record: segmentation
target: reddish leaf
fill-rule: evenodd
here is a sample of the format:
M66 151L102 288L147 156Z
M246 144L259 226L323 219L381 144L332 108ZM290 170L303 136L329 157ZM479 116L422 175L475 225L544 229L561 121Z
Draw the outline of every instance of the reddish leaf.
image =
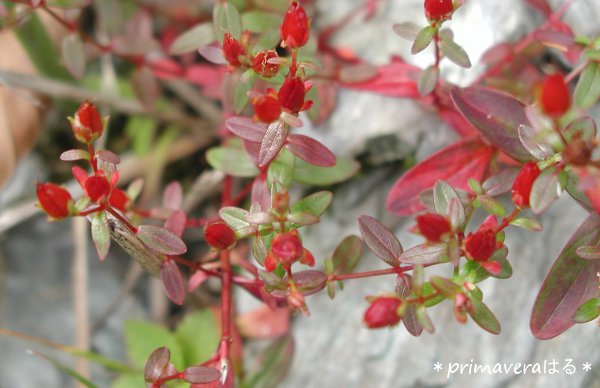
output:
M147 360L144 367L144 376L145 382L150 383L156 382L166 371L169 365L170 357L170 353L169 349L165 347L161 347L152 352L152 353Z
M216 67L212 65L200 64L190 66L186 69L184 77L186 81L197 85L201 87L206 97L218 99L222 97L222 83L225 72L223 67Z
M236 318L236 324L242 336L250 338L266 338L277 337L287 333L289 329L290 313L289 308L280 308L272 309L266 305L262 305L258 308L240 315Z
M183 210L176 210L168 217L164 224L164 228L169 231L180 237L182 236L185 230L187 221L187 216Z
M600 216L592 214L578 229L564 247L547 275L537 296L532 312L530 324L533 335L540 339L550 339L562 333L574 324L572 317L580 306L589 299L600 296L598 285L597 274L600 270L600 261L587 260L579 257L576 252L578 247L590 245L596 245L600 243Z
M304 295L311 295L323 289L327 283L328 277L325 273L315 270L307 270L305 271L295 272L293 278L298 290ZM287 298L288 292L287 288L286 290L274 290L271 294L274 296L281 298ZM284 278L283 284L287 282L287 278Z
M214 368L205 367L201 366L193 366L185 369L183 378L186 382L194 384L205 384L213 382L219 380L221 377L221 372Z
M258 160L259 167L266 167L278 154L285 142L287 134L287 126L283 122L278 120L270 124L262 140Z
M444 180L454 188L464 190L468 189L468 182L469 178L480 181L486 171L494 150L477 139L466 139L451 145L439 151L415 166L408 171L395 183L387 197L386 206L389 211L397 215L408 215L423 208L418 197L422 191L432 188L437 180Z
M416 316L415 304L409 304L402 318L402 322L405 327L410 334L416 337L420 336L423 331L423 326L419 322ZM396 284L396 293L403 298L408 298L411 292L410 284L411 284L411 275L405 275L397 277Z
M162 201L164 207L172 210L176 210L180 209L183 201L183 190L181 185L178 181L173 181L167 185L163 192L163 196Z
M287 141L286 148L300 158L313 165L324 167L331 167L336 165L336 157L329 149L315 139L304 135L292 134L287 137Z
M431 245L425 244L419 245L409 249L407 251L403 252L399 259L403 263L416 265L417 264L423 265L424 264L431 264L446 261L448 260L448 247L447 243L440 243Z
M90 160L88 159L90 159L89 153L87 151L79 149L72 149L65 151L60 155L60 159L64 161Z
M376 219L367 215L363 215L358 218L359 228L365 242L374 253L385 262L391 266L396 267L400 265L399 257L403 252L401 244L392 232L387 229L383 224Z
M108 150L100 150L96 152L96 157L101 160L108 163L114 164L116 165L120 163L120 159L119 156L112 152Z
M380 94L393 97L412 98L419 98L420 96L417 85L421 70L413 65L408 64L399 58L394 58L390 64L379 67L377 76L364 82L356 83L342 83L341 86L350 89L365 91L369 91Z
M139 225L136 236L150 248L156 252L167 255L179 255L185 253L187 250L185 243L175 234L161 227L150 225Z
M255 121L248 117L234 116L228 118L225 122L226 128L233 133L244 140L257 143L261 143L264 136L267 130L267 124Z
M197 288L209 278L209 275L205 272L201 270L197 270L199 271L194 272L194 274L189 277L187 290L189 291L187 292L192 292Z
M477 130L459 113L452 109L449 109L445 107L441 107L438 112L440 118L456 132L459 136L466 138L474 136L477 134Z
M185 299L186 291L184 280L179 268L174 260L167 260L162 264L160 271L160 279L166 294L173 303L180 305L182 305Z
M456 88L451 91L451 98L460 112L487 140L513 158L520 161L527 161L532 158L528 151L521 143L518 133L519 125L526 125L531 126L525 112L525 105L506 93L483 87L471 87L462 89Z

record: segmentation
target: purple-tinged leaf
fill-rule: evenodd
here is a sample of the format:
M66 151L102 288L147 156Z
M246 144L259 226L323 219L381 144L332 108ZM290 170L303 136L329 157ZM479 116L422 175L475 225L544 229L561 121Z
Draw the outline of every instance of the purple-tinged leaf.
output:
M187 248L185 244L178 236L164 228L152 225L140 225L137 230L136 236L146 245L155 252L167 255L180 255L186 252Z
M340 242L340 243L336 248L332 256L332 263L336 274L347 274L353 272L357 265L362 253L362 241L358 236L350 235Z
M562 51L566 51L575 44L573 36L559 31L545 30L539 30L534 33L534 38L544 45Z
M520 125L518 131L519 139L523 145L536 160L544 160L554 155L555 151L549 142L540 135L542 134L529 126L525 125Z
M185 369L183 379L187 382L193 384L206 384L217 381L221 378L221 372L214 368L199 366L193 366Z
M181 185L178 181L173 181L167 185L163 192L162 203L165 208L172 210L177 210L181 208L183 201L183 190Z
M312 138L304 135L292 134L287 136L286 148L291 152L303 160L315 166L328 167L333 167L336 163L336 156L326 147L323 144Z
M414 304L409 304L406 309L404 314L402 318L402 322L405 327L410 334L416 337L418 337L422 334L423 330L422 326L419 322L416 317L416 312ZM406 275L402 276L397 276L395 290L400 297L404 299L408 298L411 292L410 286L411 280L411 275Z
M586 260L579 257L576 252L577 248L584 246L596 245L600 244L600 215L592 214L578 229L570 239L562 250L546 277L537 296L532 312L530 324L533 335L540 339L550 339L562 333L574 324L572 317L580 306L589 299L600 296L597 274L600 270L600 261L594 260Z
M448 260L448 248L446 243L440 243L438 244L422 244L409 249L402 253L399 258L400 262L408 264L422 264L420 265L444 262Z
M581 246L576 249L576 252L578 256L584 259L591 260L599 260L600 258L600 246Z
M401 244L392 232L387 229L383 224L376 219L367 215L363 215L358 218L359 228L365 242L369 247L378 257L391 266L397 267L401 264L399 258L403 251Z
M411 48L411 54L415 55L420 52L427 48L432 41L436 31L433 27L427 26L418 32L418 33L414 40L413 44Z
M187 221L187 216L185 212L181 210L175 210L167 219L164 224L164 228L171 232L180 237L182 236L185 230Z
M160 88L152 70L147 66L142 66L133 71L131 79L133 90L138 99L146 109L152 109L160 94Z
M89 160L90 156L88 152L84 150L78 149L72 149L65 151L60 155L60 159L63 161L68 161Z
M146 383L153 383L160 379L162 375L166 372L169 365L170 359L170 350L166 347L161 347L152 352L148 358L144 366L144 379Z
M493 197L502 195L511 191L514 181L516 177L520 170L516 167L509 168L505 168L498 173L492 176L485 181L482 185L483 190L485 194Z
M82 78L85 72L86 62L84 47L82 40L77 33L71 33L62 39L62 58L67 69L72 76L78 79Z
M229 118L225 121L225 125L228 130L237 136L247 141L258 143L261 143L264 136L268 128L267 124L261 122L257 122L250 118L239 116L234 116Z
M221 65L225 65L228 63L223 54L221 47L215 46L205 46L198 49L199 54L208 61L214 64Z
M529 153L519 140L518 129L520 125L530 125L525 112L525 105L506 93L483 87L476 86L462 89L456 88L451 91L451 97L455 105L465 119L471 123L487 140L513 158L519 161L527 161L531 158Z
M96 152L96 157L101 160L105 162L117 165L121 162L119 156L112 152L108 150L100 150Z
M465 139L444 148L418 164L405 173L393 186L386 200L386 208L391 212L397 215L409 215L423 208L419 200L419 194L424 191L433 187L438 180L444 180L456 189L467 189L469 178L480 180L486 171L494 150L493 148L484 144L478 139Z
M160 270L160 277L165 293L172 302L178 305L182 305L185 299L186 291L185 283L181 272L178 266L174 260L168 260L164 261Z
M104 260L108 253L110 246L111 239L110 235L110 231L106 214L103 210L93 215L91 223L91 231L92 239L94 243L98 256L100 260Z
M316 270L304 270L306 271L295 272L293 277L297 288L302 294L306 296L314 294L321 290L325 287L329 277L323 272ZM285 285L283 289L276 289L272 291L272 295L279 298L287 298L289 291ZM287 284L287 276L283 280L283 285ZM280 283L275 286L279 287ZM268 283L267 279L264 280Z
M277 120L269 125L267 130L262 140L258 160L259 167L265 167L276 157L286 141L287 133L287 126L281 121Z
M596 298L592 298L580 306L576 312L573 317L573 321L577 323L583 323L588 322L599 317L600 315L600 297Z
M209 278L209 274L201 270L198 270L191 275L188 280L188 284L187 289L188 292L192 292L194 291Z
M536 179L533 184L530 195L530 203L531 209L534 213L539 214L546 210L560 195L560 187L558 181L558 176L555 169L551 167L544 170Z
M496 335L500 334L501 330L500 324L497 319L487 306L476 297L469 293L468 295L472 305L472 308L468 310L468 312L472 319L483 329L491 333Z

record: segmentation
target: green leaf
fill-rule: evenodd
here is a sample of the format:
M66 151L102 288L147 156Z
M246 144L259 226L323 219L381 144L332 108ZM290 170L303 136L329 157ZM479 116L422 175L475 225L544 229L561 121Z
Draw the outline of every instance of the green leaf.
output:
M448 279L438 276L432 276L430 280L430 284L443 296L447 298L452 298L457 294L462 292L462 288L454 283Z
M492 197L487 195L481 195L476 198L487 213L491 214L496 215L500 217L504 217L506 215L506 211L503 205L498 201Z
M137 116L130 116L125 125L124 132L133 140L133 151L136 156L146 156L151 150L155 134L158 128L157 120L153 118L145 116Z
M255 177L259 172L258 168L254 165L244 150L240 147L227 145L222 147L213 147L206 152L206 158L211 167L228 175L239 177Z
M128 388L143 387L144 383L144 378L142 373L135 374L122 374L116 378L111 385L111 388Z
M263 240L263 238L259 235L252 240L252 250L253 256L256 260L261 266L264 266L264 262L268 253L265 243Z
M600 65L596 62L590 62L581 75L575 89L574 98L576 105L580 107L588 107L595 104L600 96Z
M599 296L597 272L600 272L600 260L587 260L579 257L576 252L577 248L584 246L596 245L600 243L600 216L592 213L588 218L578 229L566 244L548 273L537 296L532 312L530 325L534 336L540 339L550 339L562 333L574 324L573 317L578 308L585 301Z
M256 52L265 50L272 49L277 46L280 40L280 33L279 28L275 28L266 30L259 36L254 48Z
M350 235L340 242L340 243L335 250L332 257L332 263L336 274L347 274L353 272L357 265L362 253L362 241L358 236Z
M221 219L225 222L235 231L238 238L246 237L254 233L257 229L257 225L252 225L246 221L248 216L249 212L243 209L235 207L224 207L219 211L219 215Z
M426 309L424 305L419 305L415 307L415 313L417 321L420 323L424 330L425 330L431 334L435 333L435 328L430 318L427 313Z
M420 30L415 39L411 49L411 54L415 55L416 54L422 51L429 46L433 39L435 35L437 30L430 26L428 26Z
M430 282L427 282L423 284L421 291L421 296L426 297L432 294L437 291L431 284ZM427 300L423 305L426 307L431 307L436 305L440 303L445 300L444 296L440 295L439 295Z
M278 181L285 187L289 187L293 178L295 159L294 155L286 149L282 148L277 156L269 165L267 172L267 186L272 188L273 182Z
M281 23L281 15L275 13L260 11L251 11L244 13L241 17L241 19L243 30L248 30L254 33L259 34L269 29L278 29Z
M447 58L454 63L464 68L471 68L471 63L468 55L462 47L450 39L447 39L444 35L440 35L439 47L443 54Z
M592 298L579 307L573 316L573 320L577 323L583 323L588 322L599 317L600 315L600 297L596 298Z
M236 7L230 3L226 2L218 2L213 9L213 21L216 35L221 45L223 42L223 37L225 32L229 32L234 38L239 40L242 32L242 21L239 13Z
M98 388L94 383L78 373L74 370L68 366L62 363L54 358L44 354L37 351L31 351L31 353L35 355L48 361L56 367L64 372L76 380L80 383L89 388Z
M429 95L435 88L438 82L439 76L439 68L434 65L430 65L422 72L419 78L418 83L418 87L419 93L423 96Z
M170 47L170 54L175 55L185 54L186 53L195 51L202 47L210 45L215 39L215 35L212 23L208 22L197 24L197 25L187 30L177 37ZM220 41L222 44L222 35Z
M220 329L214 314L208 309L203 309L186 315L183 320L176 328L175 335L180 345L183 355L185 366L195 365L208 360L218 346L220 335Z
M247 104L249 100L248 93L252 88L255 80L253 69L248 69L240 78L237 83L235 87L233 98L233 104L235 113L239 114L244 109Z
M360 167L359 163L351 159L342 157L337 157L336 165L332 167L323 167L315 166L296 157L294 172L294 180L303 184L321 186L326 186L336 184L344 181L352 177L359 171Z
M438 180L435 184L433 190L433 196L435 209L437 213L446 216L448 215L448 209L451 198L457 198L460 202L460 198L456 192L453 187L446 182L442 180Z
M103 211L97 213L92 217L91 228L92 239L94 243L96 250L100 260L104 260L109 251L111 238L110 235L110 231L106 215L107 214Z
M318 217L322 215L329 206L331 202L333 194L328 191L320 191L303 198L293 204L290 208L290 212L299 212L308 213Z
M535 231L533 232L541 231L543 228L541 224L536 220L523 217L520 217L510 222L510 224L524 229L530 231Z
M500 334L501 330L500 324L494 315L488 307L476 297L472 296L469 292L468 296L472 304L472 309L469 309L468 312L472 319L483 329L491 333L496 335Z
M185 363L181 347L174 334L167 329L150 322L138 321L129 321L125 323L125 340L129 357L136 367L143 368L148 358L157 348L164 347L168 348L171 354L171 361L177 369L181 369L185 367Z

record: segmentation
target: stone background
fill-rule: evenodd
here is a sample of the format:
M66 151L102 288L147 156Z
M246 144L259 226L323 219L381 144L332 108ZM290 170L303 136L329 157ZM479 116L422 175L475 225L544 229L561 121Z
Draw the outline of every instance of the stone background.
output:
M298 317L293 321L296 351L291 371L283 383L283 387L600 387L600 352L597 327L592 324L575 326L566 333L550 341L537 341L529 331L529 316L536 293L555 256L585 217L584 212L566 195L541 218L545 229L536 236L509 229L507 238L514 275L509 280L484 282L485 300L502 324L502 335L494 336L478 329L471 321L463 326L454 321L450 305L444 304L431 309L437 333L414 338L401 329L367 331L360 322L366 305L363 296L390 291L394 280L386 277L349 281L332 303L324 293L309 298L310 318ZM72 247L69 222L49 224L40 216L24 223L0 236L0 327L17 330L63 343L72 343L73 323L70 282ZM391 133L421 158L453 140L454 135L442 124L411 102L351 91L342 91L335 111L327 124L313 131L339 154L356 155L363 151L367 140ZM400 171L387 167L342 187L336 194L332 210L319 226L306 236L306 245L318 256L330 254L340 236L358 232L356 218L360 214L373 215L394 226L404 246L409 247L420 242L405 231L409 223L387 215L381 207L387 192ZM541 18L518 0L470 0L450 24L455 33L455 39L467 50L474 64L489 45L526 34ZM409 20L424 25L421 0L383 1L375 18L366 22L353 22L344 27L336 42L351 47L374 63L386 63L393 54L403 55L422 67L429 64L432 56L424 53L414 57L407 56L410 45L390 31L392 23ZM31 345L0 335L0 388L69 387L73 383L49 364L24 352ZM129 260L115 251L101 264L90 250L90 308L93 322L117 294ZM538 375L446 375L449 363L542 363L553 359L562 363L571 358L578 371L574 374ZM105 355L123 359L122 324L125 318L144 318L148 316L146 294L137 288L93 339L93 345ZM1 207L9 206L10 197L33 195L32 182L44 172L44 164L33 154L21 166L11 185L0 193ZM566 16L578 33L600 34L600 1L578 0ZM319 16L315 22L324 25L337 20L356 5L359 1L325 0L317 2ZM467 71L446 64L443 68L443 76L462 85L468 84L482 69L478 67ZM384 268L383 264L367 251L358 270ZM94 375L100 386L108 386L108 377L97 369ZM593 363L593 372L581 372L582 362ZM442 362L443 371L433 371L434 362Z

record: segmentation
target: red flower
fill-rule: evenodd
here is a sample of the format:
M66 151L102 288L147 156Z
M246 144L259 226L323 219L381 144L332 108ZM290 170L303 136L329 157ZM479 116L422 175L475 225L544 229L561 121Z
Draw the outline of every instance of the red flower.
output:
M226 223L222 222L215 222L207 226L205 232L205 239L208 244L213 248L217 250L225 250L234 245L236 241L236 237L235 233Z
M102 175L96 175L88 177L85 183L84 189L87 195L91 201L97 203L105 201L107 199L111 189L111 187L106 177Z
M556 117L562 116L569 108L571 103L570 98L570 93L562 74L554 74L547 77L546 78L543 83L540 98L540 103L542 111L549 116Z
M451 227L450 223L447 218L439 214L433 213L426 213L416 217L417 224L420 234L424 236L428 241L433 242L440 242L443 235L448 233L451 231Z
M126 193L122 190L118 188L114 188L111 193L109 200L109 203L112 207L124 212L126 211L129 204L130 200Z
M273 89L268 89L266 95L261 95L257 97L252 98L252 103L255 112L256 118L265 123L270 123L274 121L279 118L282 108L279 99L277 95Z
M265 78L270 78L274 76L278 73L280 67L279 64L269 63L269 59L277 58L278 56L275 50L270 50L266 51L262 51L256 54L253 59L252 67L255 73L259 74Z
M40 206L52 219L62 219L70 215L69 205L72 203L72 197L68 191L60 186L50 183L38 183L36 186L36 192Z
M306 13L300 4L296 1L292 1L285 16L282 24L280 30L281 39L285 46L292 48L297 48L305 45L309 37L309 22Z
M529 161L528 163L524 164L514 181L512 189L512 199L516 206L520 208L525 208L529 206L530 195L533 184L536 179L540 174L540 170L535 162Z
M304 105L305 93L305 89L304 82L298 77L288 77L279 89L278 96L281 106L285 109L295 114L302 110Z
M96 107L89 102L85 101L80 105L73 118L70 118L72 128L74 135L77 140L85 143L89 143L95 140L102 135L104 127L102 118Z
M429 21L437 21L444 18L448 17L453 11L453 7L452 0L424 0L425 15Z
M287 267L291 266L294 262L299 260L304 254L304 249L296 231L286 233L279 233L274 238L271 245L271 252L275 260L284 266Z
M401 316L398 311L402 304L402 300L396 297L378 297L372 301L370 306L365 312L363 320L367 327L373 329L396 325L400 322Z
M496 234L494 230L485 226L481 226L475 233L470 233L465 239L465 251L470 258L476 261L485 261L489 259L496 250Z
M246 51L244 47L240 41L232 37L230 33L226 32L224 35L223 45L222 46L223 54L225 58L230 65L234 67L238 67L242 65L240 58L246 56Z

